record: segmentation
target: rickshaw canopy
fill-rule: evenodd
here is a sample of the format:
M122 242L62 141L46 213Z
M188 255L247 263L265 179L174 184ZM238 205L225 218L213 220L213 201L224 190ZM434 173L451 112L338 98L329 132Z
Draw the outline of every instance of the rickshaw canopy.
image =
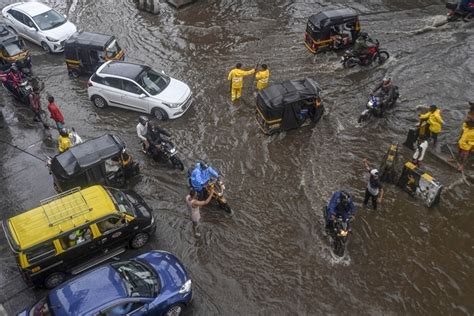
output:
M102 164L108 159L119 155L125 147L124 143L118 136L107 134L102 136L77 145L62 153L55 156L51 162L51 171L54 176L64 179L70 179L85 172L89 169Z
M82 47L95 50L104 50L115 38L114 36L97 33L85 32L78 32L73 35L66 41L65 46L65 50L78 48Z
M308 103L320 98L320 94L321 90L318 84L312 79L306 78L306 79L286 81L278 84L273 84L267 88L259 91L257 97L257 106L259 110L267 120L279 119L283 119L283 129L287 129L296 128L299 124L298 120L294 118L298 117L302 107Z
M358 15L353 9L345 8L344 9L340 9L325 11L319 13L311 16L308 20L314 27L316 32L321 31L331 26L340 25L348 23L354 23L358 21Z

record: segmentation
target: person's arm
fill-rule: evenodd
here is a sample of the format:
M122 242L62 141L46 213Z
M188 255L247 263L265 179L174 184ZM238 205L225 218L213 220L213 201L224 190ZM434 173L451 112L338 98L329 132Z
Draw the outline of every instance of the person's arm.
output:
M421 120L425 120L429 118L431 114L432 113L428 111L428 112L423 114L419 114L419 119Z
M328 216L329 214L331 218L333 218L336 211L337 203L340 194L339 192L335 192L332 196L328 206Z
M354 218L355 216L356 211L357 211L352 199L351 197L349 200L349 208L350 216Z
M365 167L368 172L372 171L371 170L369 164L368 165L368 161L365 157L363 160L363 162Z
M384 191L383 187L380 187L380 195L378 199L378 202L381 203L383 202Z
M197 207L204 206L210 203L211 199L213 198L214 188L212 188L206 200L204 201L194 200L192 201L192 205L193 207Z
M250 69L252 70L245 71L243 72L243 76L247 76L255 73L255 69Z
M144 141L148 140L143 136L142 131L141 124L138 124L136 128L137 134L139 138L143 141Z
M230 71L228 75L228 80L232 81L233 75L233 71Z
M164 135L168 137L171 137L171 134L170 134L166 131L158 127L156 127L155 130L159 132L159 133Z
M263 78L263 72L261 71L257 72L256 73L255 78L257 81Z

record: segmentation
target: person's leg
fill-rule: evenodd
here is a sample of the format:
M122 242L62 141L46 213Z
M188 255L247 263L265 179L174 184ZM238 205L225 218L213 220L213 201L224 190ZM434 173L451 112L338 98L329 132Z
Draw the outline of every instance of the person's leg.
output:
M436 145L437 141L438 133L436 133L430 132L431 137L433 140L433 146Z
M236 100L236 94L237 92L235 88L231 88L231 100L234 101Z
M378 195L371 195L373 209L376 210L377 210L377 201Z
M242 88L238 88L236 92L237 92L236 97L236 99L240 99L242 92Z
M365 195L363 203L365 205L367 205L368 201L370 197L370 193L366 187Z
M196 238L199 238L201 236L199 230L199 223L200 222L196 221L191 222L193 223L193 233Z

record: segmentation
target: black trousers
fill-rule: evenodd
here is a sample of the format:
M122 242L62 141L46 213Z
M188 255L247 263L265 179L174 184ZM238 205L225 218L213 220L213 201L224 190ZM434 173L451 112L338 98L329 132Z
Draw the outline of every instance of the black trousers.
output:
M364 202L362 203L365 205L367 205L370 198L372 201L372 205L374 210L378 209L377 208L377 201L378 195L372 195L366 187Z

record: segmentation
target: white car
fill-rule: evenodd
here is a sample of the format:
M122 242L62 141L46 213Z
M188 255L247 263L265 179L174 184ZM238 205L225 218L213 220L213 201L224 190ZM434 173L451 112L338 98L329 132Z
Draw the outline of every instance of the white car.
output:
M21 36L30 41L39 45L47 52L62 52L64 49L64 44L67 39L77 31L76 25L68 21L66 17L44 4L37 2L20 2L3 7L2 13L6 23L12 28Z
M88 81L88 96L95 106L99 108L104 108L108 106L113 106L122 108L151 114L156 118L160 120L172 119L177 118L183 115L193 102L192 97L192 93L188 85L178 80L172 78L164 74L164 72L159 73L153 70L148 66L125 62L115 61L109 61L102 65Z

